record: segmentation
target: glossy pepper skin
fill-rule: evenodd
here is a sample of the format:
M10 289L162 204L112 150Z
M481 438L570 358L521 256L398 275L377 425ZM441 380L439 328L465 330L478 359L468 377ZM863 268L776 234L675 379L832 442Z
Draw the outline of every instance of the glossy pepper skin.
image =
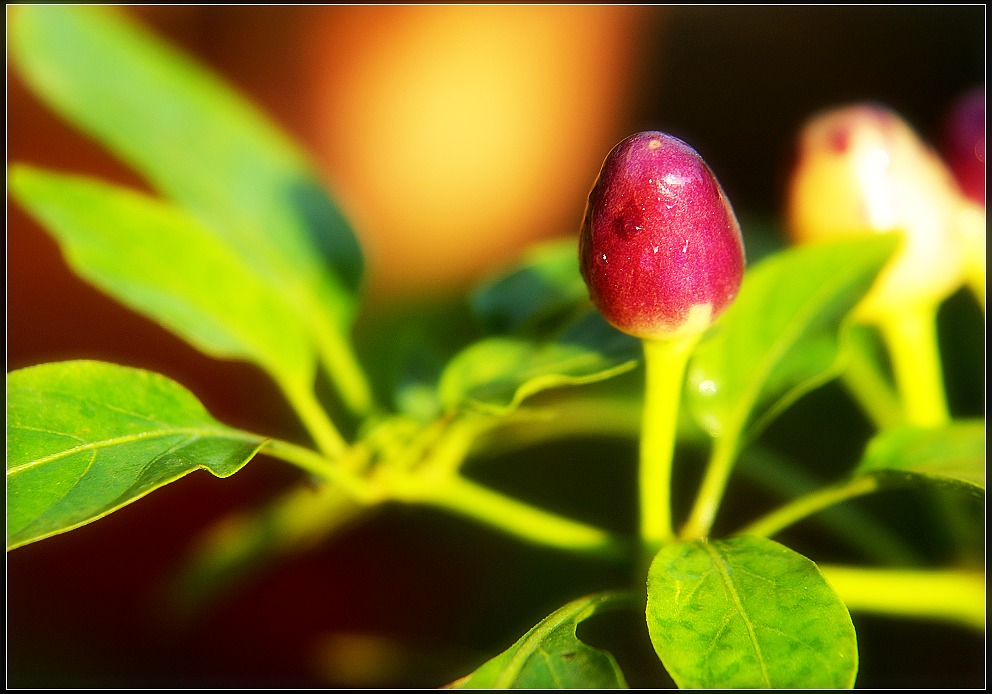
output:
M588 199L580 239L580 268L594 304L614 328L643 339L676 339L702 332L730 305L738 293L744 272L744 249L739 224L725 194L714 175L696 151L682 140L657 131L645 131L626 138L609 153Z

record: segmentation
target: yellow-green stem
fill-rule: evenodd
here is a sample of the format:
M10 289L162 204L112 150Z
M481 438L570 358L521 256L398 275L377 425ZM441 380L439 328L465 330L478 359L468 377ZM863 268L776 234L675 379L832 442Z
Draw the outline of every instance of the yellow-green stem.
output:
M639 486L640 496L640 524L643 549L646 556L653 557L662 546L674 539L671 515L671 481L677 422L687 362L700 336L693 335L688 337L674 340L643 340L643 347L646 372L640 448Z
M907 423L919 426L939 426L949 421L936 328L937 305L918 305L891 312L878 324L890 354L896 382L903 403L904 413Z
M798 521L833 505L855 497L874 492L878 487L878 481L872 476L861 476L846 482L821 489L796 499L748 525L736 534L743 535L754 535L769 538Z
M708 536L713 524L725 491L737 452L738 435L734 432L725 432L715 442L705 474L690 514L680 534L682 540L696 540Z
M362 416L369 414L373 407L372 393L365 374L351 346L339 332L331 329L320 329L317 334L319 355L331 381L340 395L343 403L353 415Z
M900 423L903 417L900 404L890 385L874 367L864 353L857 349L851 349L842 376L843 384L877 429L885 429Z
M601 529L560 516L511 498L458 476L452 476L447 480L434 482L420 489L409 490L408 501L425 503L457 513L533 543L618 561L628 558L628 546L618 538Z
M340 455L346 448L346 443L316 397L312 390L290 382L281 383L283 392L319 448L325 456L332 457Z
M850 610L922 619L938 619L957 623L979 630L984 630L986 593L984 576L981 572L960 570L897 570L821 565L820 569L828 581Z
M337 464L322 455L303 447L276 439L271 439L264 442L261 452L294 465L319 479L338 486L350 494L356 500L367 504L380 500L375 491L366 480L353 474L342 465Z

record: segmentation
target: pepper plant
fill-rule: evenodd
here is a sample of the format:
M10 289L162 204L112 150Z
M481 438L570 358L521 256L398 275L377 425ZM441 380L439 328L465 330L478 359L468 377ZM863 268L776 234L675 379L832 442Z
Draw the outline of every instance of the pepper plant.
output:
M433 507L525 542L623 567L629 579L588 595L561 595L561 609L519 627L520 639L466 675L432 683L457 687L624 687L627 681L608 644L590 644L578 631L606 610L641 612L647 629L628 638L649 640L669 678L679 687L852 687L859 672L854 614L869 612L985 628L982 560L963 558L936 567L877 518L840 505L852 498L909 486L933 502L914 511L955 529L961 546L974 551L983 531L974 500L984 500L984 419L954 417L944 391L934 315L944 301L973 280L958 231L959 193L939 164L889 113L866 111L882 124L880 136L854 112L810 131L789 205L796 237L823 236L817 242L773 249L744 261L749 236L709 167L691 146L660 131L634 134L611 152L592 190L580 236L527 250L516 267L483 283L468 298L479 332L432 369L377 373L350 337L361 299L362 251L351 228L304 155L247 102L193 61L113 12L84 6L23 6L13 18L10 47L17 71L47 104L141 174L153 193L17 162L9 170L12 197L55 237L72 269L88 282L211 356L252 363L268 374L310 437L292 441L225 425L169 375L86 359L30 366L7 376L7 551L89 524L200 468L227 478L261 455L299 468L301 483L235 526L207 532L182 573L182 593L190 603L206 601L251 567L326 538L345 520L359 519L383 503ZM618 507L638 506L638 530L606 528L520 500L474 479L466 464L490 454L583 437L639 440L637 498L614 500ZM804 397L838 380L876 429L857 457L839 460L825 484L763 445L763 432ZM866 558L863 564L831 564L774 539L806 519L817 520ZM718 523L737 475L764 486L778 502L754 508L737 528ZM909 274L911 289L939 285L932 293L898 288L876 307L892 276ZM865 154L887 159L870 181L852 161ZM931 259L906 271L900 263L920 244ZM891 195L890 175L908 180L909 195ZM681 469L692 463L692 484L675 483ZM866 210L881 200L891 214L871 217Z

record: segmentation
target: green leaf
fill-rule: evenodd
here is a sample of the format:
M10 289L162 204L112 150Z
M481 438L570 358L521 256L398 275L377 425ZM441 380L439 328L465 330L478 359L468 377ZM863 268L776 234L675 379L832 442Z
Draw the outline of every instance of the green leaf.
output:
M12 172L10 187L19 201L57 237L71 266L82 277L131 308L153 318L210 356L249 360L274 375L278 382L309 388L316 369L316 355L309 337L283 296L258 276L231 248L205 231L204 224L184 211L148 196L90 179L56 174L18 165Z
M539 244L529 249L519 264L504 275L486 282L475 291L470 299L471 307L490 331L498 333L512 333L531 334L560 318L572 316L589 306L588 291L579 271L577 242L573 238Z
M93 361L71 361L30 367L7 374L7 550L76 528L99 518L196 469L204 468L220 478L233 474L255 455L265 439L217 423L192 394L168 378L151 372Z
M968 420L953 422L941 428L925 428L905 426L887 430L875 436L869 444L856 472L878 476L880 482L888 484L902 484L908 482L928 482L957 487L977 493L985 492L985 465L986 453L984 420Z
M855 631L847 609L812 561L773 541L755 537L739 537L726 540L671 544L661 549L651 565L648 580L647 622L650 638L662 662L679 688L852 688L857 674L858 655Z
M10 42L12 58L28 84L52 107L141 173L157 191L197 217L267 282L281 292L298 313L298 320L309 327L321 354L355 408L367 407L366 396L343 341L355 311L355 296L362 270L361 251L348 225L297 148L254 107L193 60L126 19L122 11L90 6L33 5L18 7L12 16Z
M449 409L471 406L503 415L513 410L527 397L545 389L566 385L575 385L600 381L633 369L640 359L640 345L636 340L612 328L595 311L590 311L552 341L510 337L493 337L474 343L455 356L446 367L439 381L439 396Z
M756 434L789 404L839 373L842 335L846 317L866 293L898 243L891 234L863 239L797 247L770 256L746 272L740 295L698 346L688 367L686 401L697 420L712 436Z
M627 684L613 656L608 653L585 644L575 635L578 625L603 608L630 602L626 597L611 592L583 598L569 603L540 622L506 651L485 663L474 672L450 686L454 688L510 688L533 689L568 688L626 688Z

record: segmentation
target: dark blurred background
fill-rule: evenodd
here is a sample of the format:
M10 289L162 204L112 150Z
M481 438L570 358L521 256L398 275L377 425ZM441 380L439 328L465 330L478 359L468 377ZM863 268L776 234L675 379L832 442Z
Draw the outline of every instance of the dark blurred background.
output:
M409 314L455 303L475 280L509 261L531 240L576 234L586 194L612 144L636 130L662 129L689 141L712 166L745 224L775 231L794 134L816 110L869 98L891 106L932 143L954 98L985 81L985 9L984 5L853 7L256 7L144 6L125 9L220 72L302 143L337 193L369 255L368 304L358 326L359 340L399 306ZM158 620L161 583L198 531L231 510L253 506L298 481L294 471L261 459L227 481L198 472L90 526L13 551L7 558L8 687L169 687L440 686L499 651L565 600L627 580L618 570L521 545L453 518L414 509L387 509L312 553L271 571L186 627L168 627ZM161 371L192 389L223 422L287 438L305 440L272 384L251 366L208 360L163 330L112 302L69 274L54 243L16 207L7 203L7 369L68 358L96 358ZM984 680L984 638L955 627L857 617L863 664L859 687L979 687ZM606 518L634 499L634 448L609 442L584 442L511 460L489 461L479 474L536 499L552 499L563 478L577 480L567 502ZM8 62L8 158L143 185L139 179L35 101ZM604 644L630 637L623 663L633 686L665 685L665 675L644 645L643 621L618 619L605 625ZM981 371L949 365L961 415L984 412ZM983 335L967 333L960 355L982 362ZM803 406L834 407L840 394L829 389ZM787 420L769 434L787 440L800 420Z

